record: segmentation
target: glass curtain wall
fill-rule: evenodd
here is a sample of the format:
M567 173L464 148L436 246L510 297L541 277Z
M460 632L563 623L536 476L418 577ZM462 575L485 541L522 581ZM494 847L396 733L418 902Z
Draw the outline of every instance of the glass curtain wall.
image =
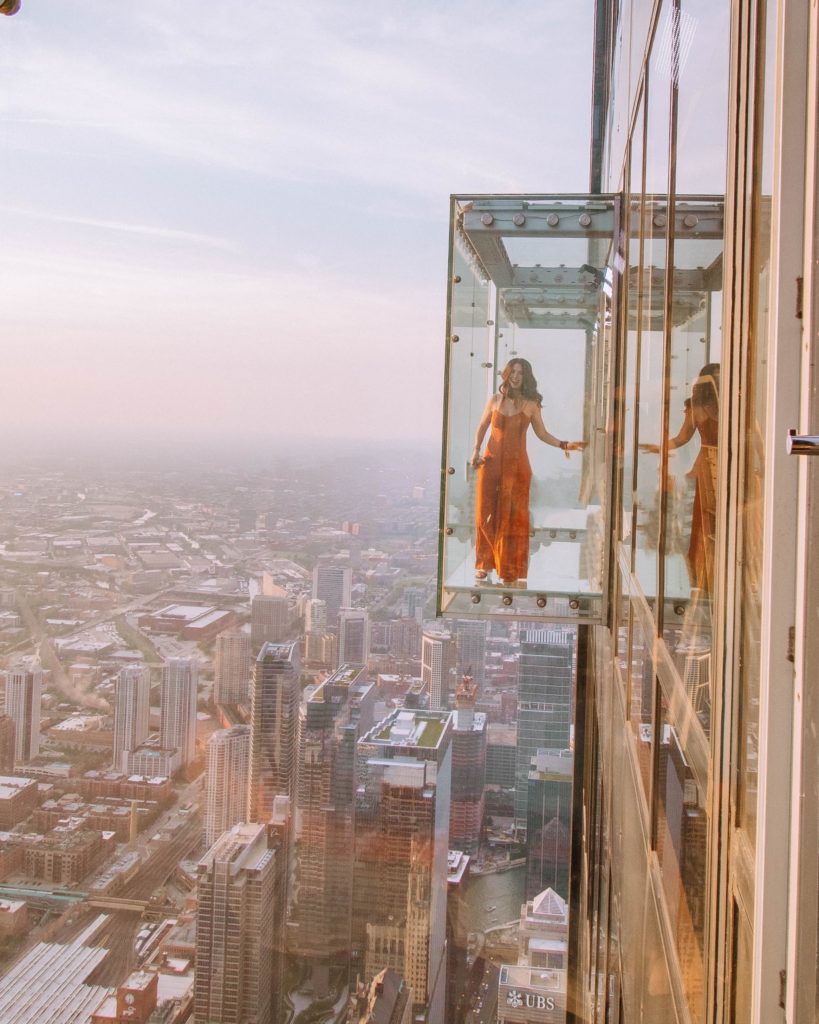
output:
M593 1021L624 1020L706 1022L715 924L709 880L715 848L710 817L715 614L714 564L722 524L718 514L725 417L721 413L724 221L727 170L730 0L665 0L658 4L625 0L613 4L610 66L614 77L608 184L624 181L623 274L620 299L621 337L614 403L621 415L615 452L618 473L614 556L619 597L612 605L612 635L599 632L598 670L612 679L611 699L597 698L602 771L612 771L611 805L597 796L596 852L611 869L608 917L602 911L603 882L595 881L588 909L594 938L607 926L610 949L605 963L595 954L588 1001ZM592 879L607 877L601 865L588 867ZM623 971L616 985L610 978L613 963ZM608 828L603 809L619 824Z

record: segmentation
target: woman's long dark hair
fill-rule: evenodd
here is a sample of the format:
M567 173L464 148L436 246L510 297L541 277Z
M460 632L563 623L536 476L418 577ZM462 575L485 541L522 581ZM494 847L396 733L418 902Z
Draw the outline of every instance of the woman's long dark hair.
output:
M501 374L501 383L499 387L499 392L503 398L507 398L510 388L509 379L513 365L518 365L522 368L523 378L520 390L520 397L525 400L535 401L538 406L542 406L542 396L537 389L537 383L531 365L527 360L516 357L509 361Z
M710 417L717 419L719 414L719 397L720 363L709 363L702 368L697 379L694 383L692 390L692 406L702 408Z

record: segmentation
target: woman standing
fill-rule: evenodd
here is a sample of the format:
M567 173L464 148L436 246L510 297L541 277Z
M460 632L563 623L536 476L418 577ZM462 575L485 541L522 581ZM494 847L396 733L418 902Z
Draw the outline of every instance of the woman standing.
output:
M538 440L561 449L569 457L570 451L583 448L583 442L560 441L546 430L541 413L542 401L530 363L524 359L514 358L502 371L499 391L488 400L477 430L470 464L477 469L476 524L476 580L483 581L494 570L506 585L528 577L530 524L529 493L532 474L526 450L526 435L530 424ZM485 451L481 456L481 447L488 429L489 434Z

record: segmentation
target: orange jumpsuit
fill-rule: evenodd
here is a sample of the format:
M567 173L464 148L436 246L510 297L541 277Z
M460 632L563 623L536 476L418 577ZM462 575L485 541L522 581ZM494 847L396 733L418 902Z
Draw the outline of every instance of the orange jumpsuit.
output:
M477 472L476 511L476 569L488 572L493 570L504 580L526 579L528 572L530 526L529 509L529 495L532 473L526 450L526 434L531 420L523 411L506 417L497 409L492 412L491 426L483 461Z
M688 475L695 480L695 490L691 531L687 559L691 586L700 588L704 594L711 594L713 586L714 556L716 525L717 445L718 425L716 419L710 418L696 425L701 444L700 450Z

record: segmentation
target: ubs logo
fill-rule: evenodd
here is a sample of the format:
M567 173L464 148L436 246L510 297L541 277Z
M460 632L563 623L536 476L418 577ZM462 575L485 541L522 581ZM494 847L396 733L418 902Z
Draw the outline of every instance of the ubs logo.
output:
M525 1007L535 1009L539 1009L551 1011L555 1009L555 1003L554 998L531 992L522 992L515 989L510 989L507 994L507 1005L511 1008L517 1009Z

